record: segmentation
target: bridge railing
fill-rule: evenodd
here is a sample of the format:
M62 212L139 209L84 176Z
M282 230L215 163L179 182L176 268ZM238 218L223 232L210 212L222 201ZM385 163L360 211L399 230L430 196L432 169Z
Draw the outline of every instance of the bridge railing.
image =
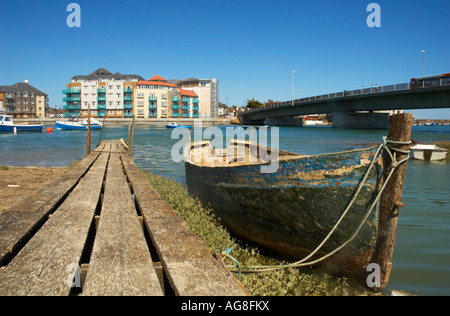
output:
M411 83L402 83L400 84L388 85L386 86L363 88L349 91L345 90L344 91L316 96L299 99L288 101L277 102L265 105L263 107L255 108L245 108L245 112L251 112L263 110L272 108L288 106L295 104L304 103L314 101L346 97L350 96L363 95L367 95L377 93L407 90L411 89ZM446 84L441 81L439 85L441 86ZM418 89L429 87L427 86L423 86Z

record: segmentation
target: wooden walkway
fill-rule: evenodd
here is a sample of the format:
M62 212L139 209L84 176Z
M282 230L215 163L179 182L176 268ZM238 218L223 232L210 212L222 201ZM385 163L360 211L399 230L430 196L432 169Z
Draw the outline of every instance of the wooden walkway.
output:
M56 179L39 192L39 202L35 198L25 199L10 209L0 213L0 295L142 295L179 295L183 296L248 295L245 290L222 266L212 255L199 238L192 233L184 222L151 185L133 162L120 141L104 141L98 148L64 175Z

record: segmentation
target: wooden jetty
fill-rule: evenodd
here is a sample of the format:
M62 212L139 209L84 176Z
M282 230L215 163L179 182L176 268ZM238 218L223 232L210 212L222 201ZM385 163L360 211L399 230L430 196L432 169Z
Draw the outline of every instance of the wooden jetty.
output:
M40 295L50 296L83 295L89 296L106 295L193 296L197 295L214 296L219 295L236 296L249 295L246 291L214 257L198 237L191 232L185 223L151 185L133 162L123 144L118 140L102 142L97 149L63 175L55 179L39 191L39 201L34 197L23 200L8 210L0 212L0 295Z

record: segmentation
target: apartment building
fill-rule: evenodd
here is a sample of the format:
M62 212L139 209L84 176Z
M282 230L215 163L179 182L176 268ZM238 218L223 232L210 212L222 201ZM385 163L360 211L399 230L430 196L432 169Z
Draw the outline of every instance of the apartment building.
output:
M189 78L184 80L176 79L169 80L167 81L175 84L182 89L188 91L193 91L198 96L198 100L199 114L200 118L214 118L218 117L219 101L219 81L217 78L207 79L203 79Z
M114 118L130 118L134 116L138 118L204 118L217 117L218 111L218 79L207 79L167 80L158 75L146 80L138 75L123 75L119 73L113 74L104 68L100 68L88 75L76 75L63 91L65 95L63 99L66 103L63 107L65 117L77 116L82 117L87 117L89 104L91 109L91 116Z
M74 76L63 91L64 96L63 101L67 103L62 108L66 111L63 116L68 117L74 116L83 117L87 117L89 105L91 110L91 116L104 117L132 117L132 113L134 107L133 92L136 87L138 81L145 80L140 76L135 74L125 75L118 72L114 74L103 68L100 68L88 75L80 75Z
M198 95L192 91L183 90L175 84L169 82L161 76L157 75L146 81L139 81L135 90L134 91L134 97L136 101L134 111L137 118L198 118L199 116Z
M13 85L0 86L0 111L4 112L17 118L45 118L48 105L48 95L45 93L34 87L29 84L28 79L23 82L19 82Z

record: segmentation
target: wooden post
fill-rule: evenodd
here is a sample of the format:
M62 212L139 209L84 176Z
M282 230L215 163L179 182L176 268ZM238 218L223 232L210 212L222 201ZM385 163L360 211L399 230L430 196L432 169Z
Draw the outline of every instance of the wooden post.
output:
M401 202L402 196L403 184L407 162L400 164L391 177L380 199L379 209L378 230L378 234L376 248L371 262L379 265L381 274L380 279L381 283L379 288L374 288L375 291L382 291L386 286L389 279L392 267L392 259L395 242L397 224L399 213L399 207L404 206ZM391 115L389 119L389 129L387 139L393 141L406 142L410 141L411 133L411 128L413 119L412 114L408 113ZM391 158L386 152L383 157L384 171L383 177L385 180L391 169ZM410 145L389 144L389 147L407 151ZM397 152L397 161L404 159L408 155Z
M90 101L88 104L88 115L87 136L87 154L85 155L89 155L91 152L91 145L90 122Z
M131 133L129 147L129 153L131 156L133 145L134 136L135 124L135 116L133 113L132 129Z

